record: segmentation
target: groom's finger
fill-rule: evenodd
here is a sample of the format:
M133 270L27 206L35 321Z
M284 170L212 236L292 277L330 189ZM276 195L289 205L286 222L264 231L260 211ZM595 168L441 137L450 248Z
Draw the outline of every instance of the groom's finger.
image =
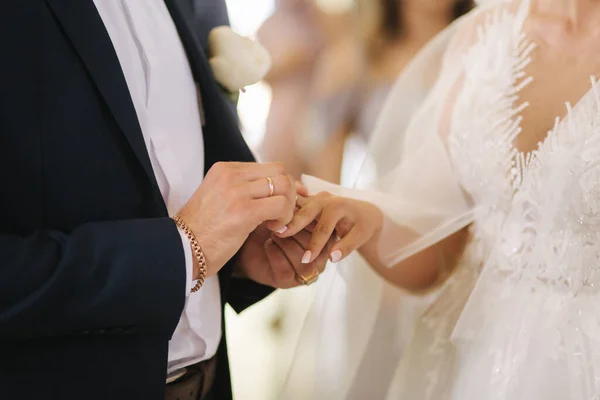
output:
M250 205L247 209L247 216L254 219L253 220L257 226L268 220L266 225L270 230L275 231L288 224L293 217L294 208L294 204L290 203L286 197L282 196L274 196L260 199L251 200Z
M332 235L326 245L324 249L317 257L313 262L314 266L318 269L320 273L324 271L326 264L328 260L331 249L337 241L337 237L334 235ZM304 230L291 238L297 241L304 250L308 249L312 235L311 234L312 231ZM299 259L295 258L294 260L297 264L298 260ZM300 264L303 265L307 264Z
M282 250L296 274L303 276L308 276L314 271L315 267L314 265L301 264L300 260L305 250L300 243L292 238L280 238L275 235L272 239L275 244Z
M270 238L265 244L265 250L270 266L271 266L270 271L272 279L272 286L285 289L298 286L295 277L296 273L292 265L281 248Z
M295 204L296 199L295 188L293 181L288 175L278 175L272 177L270 179L261 179L251 182L239 188L246 194L253 199L259 199L274 196L285 196L291 204ZM271 187L273 191L271 194Z
M292 239L296 241L301 247L303 252L308 248L310 241L311 237L311 233L307 230L302 230L292 237L289 239Z

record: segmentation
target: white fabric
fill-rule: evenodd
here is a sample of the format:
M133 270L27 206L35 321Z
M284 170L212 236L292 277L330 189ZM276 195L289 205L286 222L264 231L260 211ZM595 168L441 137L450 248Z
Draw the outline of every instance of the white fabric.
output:
M520 153L513 143L521 131L520 111L528 105L519 100L519 91L533 80L524 72L536 49L522 32L529 10L528 0L486 6L461 19L432 42L400 78L385 107L371 147L371 158L378 164L377 181L354 189L341 188L310 178L305 180L311 192L324 190L377 203L391 221L384 230L380 254L390 267L469 224L470 239L451 278L433 294L418 298L393 290L357 256L329 271L321 283L289 378L313 387L313 399L360 399L371 398L437 400L596 400L600 394L600 116L600 86L596 83L549 135L538 150L528 155ZM407 129L405 143L399 145L395 105L414 81L427 76L430 66L443 64L438 82ZM385 307L397 309L396 319L380 320ZM385 232L397 232L399 227L409 229L414 235L386 237ZM306 374L306 365L313 364L313 374ZM293 393L285 392L282 398L294 399ZM397 360L390 372L390 355Z
M381 242L381 256L390 266L469 224L475 218L472 203L460 186L445 145L446 127L442 127L441 116L446 98L458 75L456 63L445 67L445 79L441 79L426 97L420 109L409 124L402 118L406 113L396 111L396 105L415 92L422 93L423 88L431 87L439 73L445 51L457 28L457 23L431 43L407 68L395 85L381 113L369 147L369 162L362 171L355 189L343 188L309 177L304 177L304 182L312 193L324 191L372 202L384 210L391 224L403 226L404 242ZM347 399L384 398L389 389L394 372L413 333L416 320L436 294L422 297L412 296L397 289L377 276L356 253L329 270L320 281L317 297L307 319L288 381L298 381L314 389L313 399ZM281 398L294 399L294 394L285 388ZM310 363L315 365L313 376L305 374ZM377 174L374 181L366 176L373 174L373 163Z
M204 148L200 118L198 92L183 47L167 8L163 0L93 0L105 25L117 54L129 89L160 190L171 216L175 215L186 203L202 181L204 168ZM169 372L212 357L216 352L221 336L221 305L218 276L207 279L200 291L190 295L192 284L192 257L188 239L180 232L186 259L187 283L185 308L169 346Z

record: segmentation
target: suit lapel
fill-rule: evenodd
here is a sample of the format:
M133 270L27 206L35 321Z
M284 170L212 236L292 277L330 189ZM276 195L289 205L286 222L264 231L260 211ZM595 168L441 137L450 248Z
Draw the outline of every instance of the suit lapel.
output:
M131 148L154 187L158 189L155 177L144 141L142 133L121 67L109 36L92 0L46 0L53 11L83 62L96 86L122 131L126 137Z
M203 21L201 16L195 16L191 0L164 0L174 22L185 49L193 75L200 88L202 103L204 108L205 122L203 129L203 136L205 144L205 167L207 171L217 161L239 161L248 162L255 161L252 153L245 142L239 130L237 123L237 117L225 98L215 81L206 56L203 44L206 40L198 33L202 30L201 24L210 26L209 21Z
M83 62L96 86L126 138L130 146L153 186L158 190L156 181L133 104L115 51L109 36L92 0L46 0ZM185 49L193 75L200 88L206 123L203 129L205 148L205 166L207 170L217 161L237 161L252 162L254 158L239 131L237 118L216 83L206 57L200 34L200 24L211 26L209 21L202 21L202 15L194 18L193 0L164 0L172 17Z

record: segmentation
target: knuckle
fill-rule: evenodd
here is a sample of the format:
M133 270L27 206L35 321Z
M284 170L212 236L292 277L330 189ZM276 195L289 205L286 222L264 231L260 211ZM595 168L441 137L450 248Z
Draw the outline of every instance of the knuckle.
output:
M282 179L280 185L281 185L281 189L284 193L289 194L293 192L295 192L295 188L290 180L286 178L287 179Z
M306 210L302 209L295 214L294 220L300 222L302 222L306 220L311 220L312 215L310 211L311 210Z
M281 196L277 196L272 198L272 206L274 210L278 213L282 213L285 208L285 198Z
M300 208L299 213L310 214L308 213L313 213L322 209L322 205L317 201L311 201Z
M329 200L329 207L337 211L341 212L347 210L347 202L344 198L338 197L331 197Z
M223 176L223 180L225 184L229 185L233 184L236 180L241 174L241 172L235 169L229 168L224 171Z
M294 209L293 205L284 197L280 195L277 199L277 206L280 211L284 214L293 213L293 209Z
M327 200L331 197L332 197L331 193L324 191L320 191L315 197L321 200Z
M221 174L225 172L228 168L228 167L227 163L223 162L217 162L212 166L211 170L218 174Z
M278 162L272 162L273 168L276 174L281 175L286 175L286 169L283 164L284 163Z

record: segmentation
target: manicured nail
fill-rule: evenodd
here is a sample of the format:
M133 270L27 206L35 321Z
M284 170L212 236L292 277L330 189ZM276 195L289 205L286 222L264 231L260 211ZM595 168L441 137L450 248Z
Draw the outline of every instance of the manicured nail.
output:
M331 262L336 263L340 261L342 257L342 252L339 250L335 250L330 254L330 258Z
M288 229L287 225L280 228L281 229L275 230L275 234L276 233L280 235L287 231Z
M310 251L306 251L303 256L301 261L303 264L307 264L311 262L312 254L312 252Z

